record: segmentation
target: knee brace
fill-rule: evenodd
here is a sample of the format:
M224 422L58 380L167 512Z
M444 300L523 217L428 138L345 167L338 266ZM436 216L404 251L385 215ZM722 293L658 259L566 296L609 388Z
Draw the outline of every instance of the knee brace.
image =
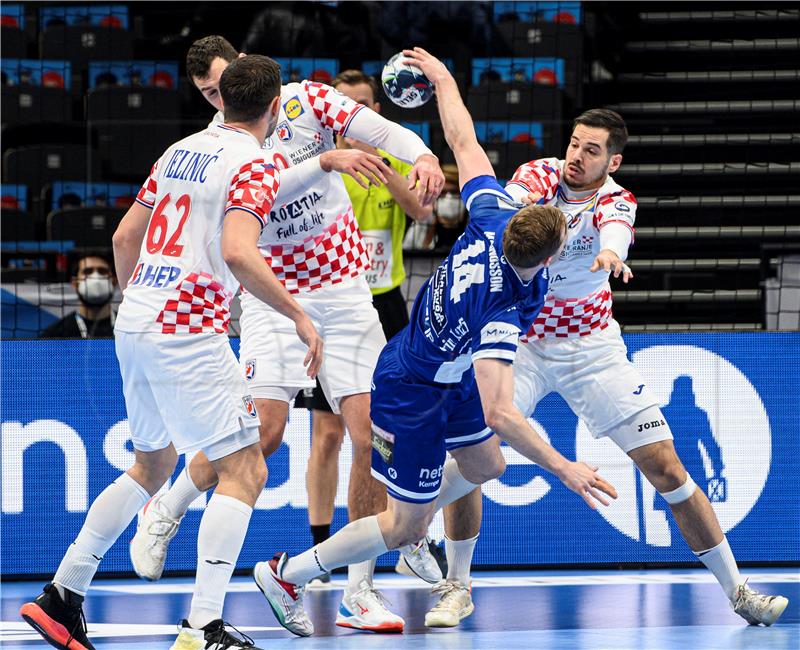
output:
M686 501L692 496L697 488L696 484L687 472L687 478L683 485L674 490L664 493L660 493L663 498L671 505L675 505Z

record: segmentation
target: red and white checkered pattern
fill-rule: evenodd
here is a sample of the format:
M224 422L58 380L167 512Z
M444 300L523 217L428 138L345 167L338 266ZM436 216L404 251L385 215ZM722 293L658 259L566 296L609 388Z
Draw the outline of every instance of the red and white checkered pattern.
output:
M157 173L160 160L154 164L148 177L143 185L140 189L135 200L149 207L154 207L157 193Z
M610 290L602 289L585 298L572 300L559 300L549 297L527 334L521 338L523 342L545 338L574 338L588 335L606 328L612 316L612 295Z
M522 165L518 168L509 182L522 186L529 192L539 192L546 201L555 198L561 174L561 162L556 158L547 158L532 161Z
M229 305L234 293L226 290L223 284L206 273L191 273L182 280L176 289L177 297L167 301L157 318L157 322L162 324L161 332L165 334L204 333L227 333L230 318Z
M347 97L328 85L316 82L304 81L303 85L307 94L308 102L311 106L318 121L338 134L344 134L351 120L364 106Z
M369 257L351 207L318 235L298 245L271 245L261 249L276 276L281 280L289 292L294 294L338 283L345 279L357 276L369 267Z
M226 212L232 209L243 209L255 215L264 227L267 222L268 215L274 203L279 185L278 171L272 165L267 165L263 159L256 159L243 165L232 179L225 209Z

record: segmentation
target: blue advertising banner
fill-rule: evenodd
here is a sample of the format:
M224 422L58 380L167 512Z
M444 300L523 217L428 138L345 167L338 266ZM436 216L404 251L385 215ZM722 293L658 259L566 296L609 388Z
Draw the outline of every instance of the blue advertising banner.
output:
M698 485L706 491L739 561L800 561L800 500L792 488L800 479L800 333L695 333L691 334L639 334L625 336L631 358L659 400L674 433L679 454ZM9 575L52 573L80 527L93 498L134 460L113 341L2 341L2 574ZM565 455L599 465L601 473L617 487L620 497L611 507L593 511L551 476L504 446L508 467L503 477L484 486L484 521L475 563L512 565L669 562L695 561L663 502L623 453L606 439L594 439L558 396L543 399L533 418L538 431ZM257 504L239 565L247 567L279 550L297 552L310 545L304 476L310 447L310 422L307 410L292 410L283 446L269 461L269 481ZM196 557L196 533L204 502L202 498L193 504L171 546L167 570L193 570ZM134 531L133 524L105 556L100 572L131 571L127 545ZM344 524L350 449L347 443L342 450L334 529ZM441 519L434 523L434 535L441 536ZM394 561L391 554L381 559L382 566Z

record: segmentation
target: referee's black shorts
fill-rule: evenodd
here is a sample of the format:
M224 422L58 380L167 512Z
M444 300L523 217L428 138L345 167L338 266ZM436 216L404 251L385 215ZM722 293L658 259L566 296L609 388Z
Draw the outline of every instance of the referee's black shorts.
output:
M382 294L373 295L373 303L377 311L387 341L401 331L409 322L407 306L400 287L396 288ZM300 391L295 399L295 407L328 412L333 412L318 381L314 388L308 388Z

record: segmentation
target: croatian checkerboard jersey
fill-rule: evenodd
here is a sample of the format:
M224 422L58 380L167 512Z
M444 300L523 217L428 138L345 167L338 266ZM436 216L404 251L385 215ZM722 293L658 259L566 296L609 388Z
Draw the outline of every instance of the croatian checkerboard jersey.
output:
M134 272L129 280L114 328L124 332L158 332L168 334L201 333L226 333L230 317L229 303L240 285L223 260L221 245L222 228L226 213L234 209L247 211L264 227L279 187L278 170L265 161L260 142L248 132L221 124L214 124L205 130L190 136L171 146L156 163L136 199L140 204L153 209Z
M594 273L589 270L594 259L601 250L599 233L602 228L611 223L623 224L633 232L637 203L634 195L609 178L597 191L579 193L573 192L564 182L562 172L564 161L552 157L529 162L519 167L506 188L511 195L518 199L530 192L542 193L542 203L555 206L565 214L568 223L567 240L560 257L550 266L550 284L546 303L525 338L532 339L548 337L569 338L586 335L607 327L612 317L611 303L612 299L607 273L602 270Z

